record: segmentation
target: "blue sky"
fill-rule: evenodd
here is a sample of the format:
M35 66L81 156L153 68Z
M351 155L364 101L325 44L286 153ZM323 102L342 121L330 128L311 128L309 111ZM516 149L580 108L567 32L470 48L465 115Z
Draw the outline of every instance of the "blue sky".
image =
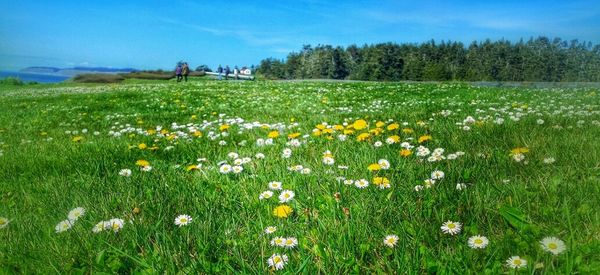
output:
M511 0L499 1L323 1L311 0L289 1L200 1L182 0L160 1L78 1L64 0L50 1L0 1L0 70L12 70L35 65L64 67L77 66L97 66L130 67L142 69L171 69L178 60L187 60L193 68L203 63L215 68L218 64L241 65L258 64L261 59L268 57L284 58L290 51L298 51L303 44L322 44L343 45L386 42L401 42L420 43L431 39L460 41L465 43L486 38L516 40L541 35L589 41L600 44L600 1L515 1Z

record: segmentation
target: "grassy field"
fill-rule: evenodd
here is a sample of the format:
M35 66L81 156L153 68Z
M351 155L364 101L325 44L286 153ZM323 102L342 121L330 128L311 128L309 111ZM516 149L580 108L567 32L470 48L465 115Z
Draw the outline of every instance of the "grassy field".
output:
M587 274L600 272L600 92L596 89L475 88L465 84L440 84L198 81L185 83L125 81L121 84L103 85L77 84L18 86L0 86L0 266L3 273L210 273L302 273L306 274L379 273L526 273Z

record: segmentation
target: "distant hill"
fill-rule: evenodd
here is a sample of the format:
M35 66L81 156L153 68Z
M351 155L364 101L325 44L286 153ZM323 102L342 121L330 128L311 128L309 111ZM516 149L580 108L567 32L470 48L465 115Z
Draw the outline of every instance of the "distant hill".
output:
M74 76L79 74L92 73L104 73L109 74L124 73L135 72L139 70L131 68L118 68L96 67L84 67L62 68L51 67L37 66L32 67L28 67L20 70L19 72L25 73L40 74L47 74L65 76Z

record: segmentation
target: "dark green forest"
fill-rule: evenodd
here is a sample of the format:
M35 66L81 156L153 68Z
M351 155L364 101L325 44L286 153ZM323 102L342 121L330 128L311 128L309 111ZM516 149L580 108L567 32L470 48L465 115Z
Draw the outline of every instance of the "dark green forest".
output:
M393 81L403 80L426 81L533 81L556 82L600 82L600 45L574 40L568 41L557 38L538 37L523 41L513 42L505 40L494 41L488 40L474 42L467 46L460 42L437 42L433 40L420 44L408 44L386 43L359 46L353 45L346 47L323 45L314 46L306 45L298 52L292 52L283 60L268 58L261 61L257 73L267 78L276 79L339 79Z

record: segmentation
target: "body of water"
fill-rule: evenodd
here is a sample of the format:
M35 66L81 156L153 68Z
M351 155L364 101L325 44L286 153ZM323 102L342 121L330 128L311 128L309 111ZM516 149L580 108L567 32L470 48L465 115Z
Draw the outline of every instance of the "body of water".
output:
M18 72L12 72L0 71L0 80L9 77L16 77L20 79L25 82L29 82L50 83L58 83L70 78L71 77L65 76L54 75L42 74L26 73Z

